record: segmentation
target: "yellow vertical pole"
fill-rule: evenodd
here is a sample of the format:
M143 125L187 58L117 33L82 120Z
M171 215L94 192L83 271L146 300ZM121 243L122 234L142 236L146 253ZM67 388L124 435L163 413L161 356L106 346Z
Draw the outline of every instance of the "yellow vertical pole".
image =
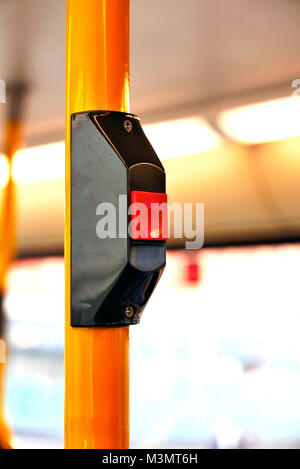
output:
M9 166L9 178L2 192L0 219L0 338L5 344L4 327L3 298L5 293L7 272L16 255L16 214L15 191L15 185L12 176L12 162L15 152L19 149L20 143L20 137L21 119L23 104L23 98L26 87L20 83L9 87L8 100L8 117L5 130L3 151L8 160ZM0 361L0 448L10 448L10 433L5 423L4 416L4 386L5 364Z
M95 110L129 111L129 0L67 0L67 48L66 71L66 194L65 217L65 405L65 448L127 448L129 443L129 327L115 328L74 328L70 326L70 114L77 112Z

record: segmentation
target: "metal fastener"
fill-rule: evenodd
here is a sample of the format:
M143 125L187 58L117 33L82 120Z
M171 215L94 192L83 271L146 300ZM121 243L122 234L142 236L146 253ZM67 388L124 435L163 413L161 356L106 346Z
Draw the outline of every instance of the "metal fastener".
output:
M127 318L132 318L132 317L134 313L134 308L131 306L127 306L125 309L125 314Z
M129 133L132 131L133 126L131 122L132 121L126 120L125 120L123 125L124 125L125 130Z

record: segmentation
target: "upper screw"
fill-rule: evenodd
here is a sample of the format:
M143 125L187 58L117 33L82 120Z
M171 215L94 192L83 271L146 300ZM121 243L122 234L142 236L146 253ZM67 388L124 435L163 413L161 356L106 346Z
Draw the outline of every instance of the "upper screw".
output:
M133 126L131 122L132 121L126 120L125 120L123 124L126 131L129 133L132 131Z

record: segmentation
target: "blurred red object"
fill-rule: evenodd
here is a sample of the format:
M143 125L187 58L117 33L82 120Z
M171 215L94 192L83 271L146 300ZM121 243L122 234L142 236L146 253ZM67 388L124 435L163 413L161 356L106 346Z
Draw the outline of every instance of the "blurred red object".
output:
M195 284L199 282L200 280L200 267L198 263L194 261L192 262L190 262L186 267L186 281L189 283Z

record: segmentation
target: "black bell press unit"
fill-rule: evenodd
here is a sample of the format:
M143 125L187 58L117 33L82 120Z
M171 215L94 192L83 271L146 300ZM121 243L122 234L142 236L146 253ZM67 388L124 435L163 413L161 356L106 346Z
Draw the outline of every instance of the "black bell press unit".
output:
M144 134L138 117L132 114L108 111L93 111L73 114L71 118L71 325L79 327L108 326L126 326L139 323L141 315L146 304L160 278L166 262L167 216L167 197L165 191L165 171L158 157Z

